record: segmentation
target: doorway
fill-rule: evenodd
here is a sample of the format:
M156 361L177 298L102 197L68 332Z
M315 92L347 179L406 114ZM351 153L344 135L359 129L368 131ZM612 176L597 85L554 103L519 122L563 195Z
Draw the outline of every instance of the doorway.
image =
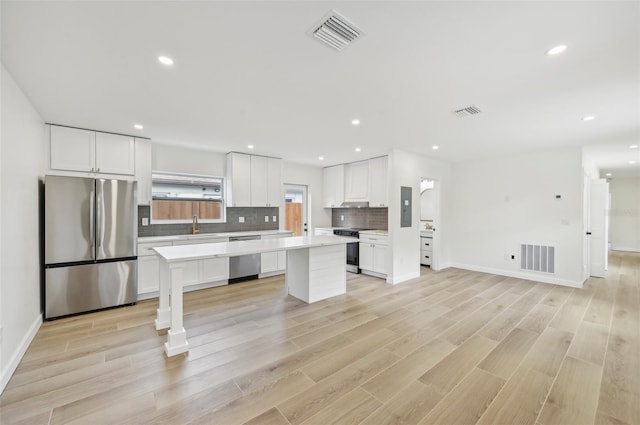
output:
M424 257L429 255L429 248L430 250L430 262L429 266L434 270L439 270L440 252L441 242L437 230L440 223L441 188L439 180L424 177L420 179L420 221L421 243L421 264L425 265ZM430 246L426 248L423 237L431 237Z
M291 231L294 236L307 236L308 229L307 202L308 204L307 187L306 185L285 184L284 187L285 196L284 202L285 230Z

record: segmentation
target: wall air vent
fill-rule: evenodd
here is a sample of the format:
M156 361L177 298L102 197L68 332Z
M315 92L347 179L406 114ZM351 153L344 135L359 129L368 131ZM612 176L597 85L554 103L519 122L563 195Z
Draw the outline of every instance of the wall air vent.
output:
M521 270L524 270L537 272L554 273L555 271L555 247L551 246L547 246L527 244L521 244Z
M347 19L336 12L332 10L326 15L320 23L316 25L310 30L309 34L335 50L340 51L357 39L363 35L362 31Z
M476 115L482 112L482 110L476 106L472 105L467 107L459 109L452 111L459 117L464 117L474 115Z

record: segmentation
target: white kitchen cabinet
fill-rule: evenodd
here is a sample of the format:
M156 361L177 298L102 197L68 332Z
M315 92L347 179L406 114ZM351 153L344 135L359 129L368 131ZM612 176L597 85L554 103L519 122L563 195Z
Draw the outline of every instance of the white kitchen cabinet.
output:
M369 187L369 207L388 207L388 192L387 185L388 163L388 157L386 156L373 158L368 161L369 173L368 177Z
M107 174L135 175L135 141L134 137L106 133L96 132L95 141L96 163L96 172Z
M135 138L135 179L137 182L138 205L151 205L152 195L152 154L151 139Z
M368 161L361 161L359 162L351 163L344 165L344 201L349 202L364 202L369 200L369 194L368 196L369 186L368 180L369 176L369 165Z
M281 159L244 154L233 152L227 155L227 201L229 206L238 207L275 207L281 204L282 175L282 163Z
M372 233L360 232L359 249L359 267L363 273L383 278L388 274L387 266L388 236L377 232Z
M277 158L273 158L251 155L251 206L256 207L275 207L280 206L281 191L282 185L282 161Z
M251 207L251 155L233 152L227 154L227 174L226 183L227 189L226 193L227 205L234 207Z
M262 277L280 274L284 274L286 270L286 251L279 251L275 252L261 253L261 268L259 277ZM292 236L292 233L278 233L280 234L266 235L262 236L261 239L272 239Z
M151 242L138 244L138 288L139 300L155 295L159 289L159 259L153 250L153 247L201 244L208 243L227 242L229 237L215 237L209 238L186 239L172 242ZM212 259L198 260L185 263L183 270L183 279L185 291L200 289L206 287L213 287L228 284L229 266L229 258L214 258Z
M87 130L67 127L56 126L52 125L50 128L50 165L51 169L87 172L95 172L95 132Z
M339 208L344 201L345 180L345 165L344 164L323 168L323 208Z
M52 125L50 129L50 163L51 169L58 170L108 174L135 175L135 142L133 137Z

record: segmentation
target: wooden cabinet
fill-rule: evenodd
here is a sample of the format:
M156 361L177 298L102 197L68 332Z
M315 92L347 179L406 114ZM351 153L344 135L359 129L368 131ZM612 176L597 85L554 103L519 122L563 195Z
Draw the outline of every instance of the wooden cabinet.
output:
M151 139L135 138L135 179L137 182L138 205L151 205L152 195L152 156Z
M388 165L388 156L382 156L384 157L373 158L368 161L368 182L369 186L368 190L369 194L369 207L388 207L388 187L387 183Z
M262 277L280 274L284 274L286 270L286 251L279 251L275 252L261 253L261 268L259 277ZM278 233L280 234L264 235L260 239L269 239L287 237L293 236L291 233Z
M345 199L344 195L345 185L345 165L338 165L334 166L323 168L323 208L336 208L341 206Z
M375 233L360 232L359 249L359 267L362 271L362 273L384 278L388 273L387 263L388 241L388 236Z
M232 152L227 155L227 205L235 207L275 207L281 205L282 175L282 161L278 158L265 157Z
M94 173L130 175L135 174L135 141L133 137L52 125L50 129L50 169Z
M369 200L368 192L369 188L369 165L368 161L361 161L359 162L346 164L344 167L344 200L347 202L364 202Z
M282 161L277 158L273 158L258 156L251 156L251 206L256 207L275 207L280 205L282 182Z

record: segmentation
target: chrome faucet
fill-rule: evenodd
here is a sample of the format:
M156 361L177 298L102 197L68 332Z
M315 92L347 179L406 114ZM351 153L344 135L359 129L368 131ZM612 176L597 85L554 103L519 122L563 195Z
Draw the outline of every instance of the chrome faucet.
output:
M194 235L199 233L198 224L198 219L197 215L195 215L193 216L192 229L192 234Z

